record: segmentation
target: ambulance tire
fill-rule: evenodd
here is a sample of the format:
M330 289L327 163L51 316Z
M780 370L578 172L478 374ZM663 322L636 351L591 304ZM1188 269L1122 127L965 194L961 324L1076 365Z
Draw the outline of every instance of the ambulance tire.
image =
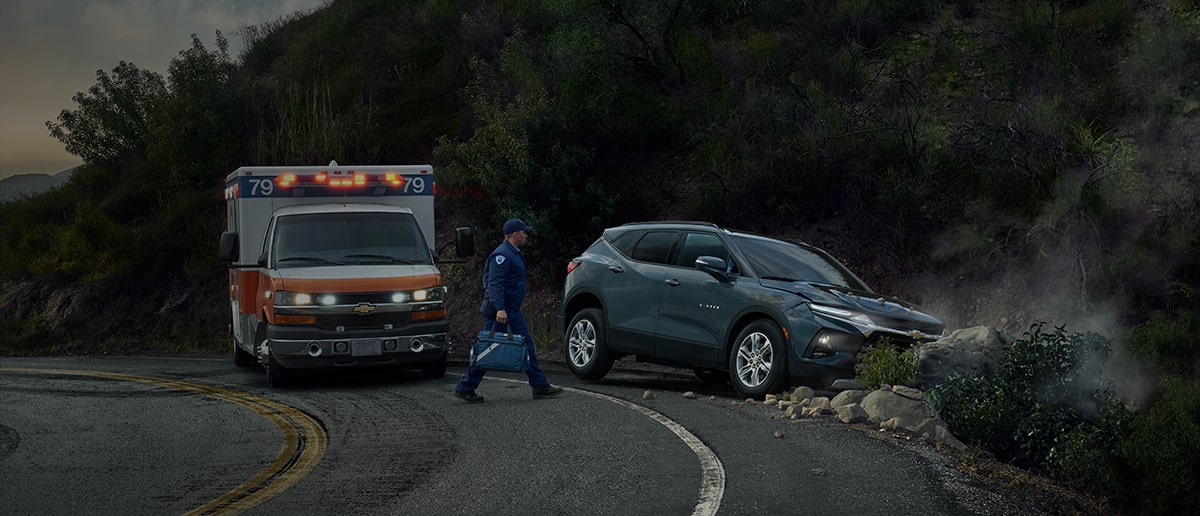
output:
M291 381L291 372L276 361L274 355L268 355L267 378L269 386L275 388L287 387Z
M286 387L290 382L290 372L284 367L276 362L274 356L268 353L267 358L265 363L267 372L267 379L269 387ZM267 350L265 343L267 339L267 326L264 322L259 322L256 327L255 338L255 345L256 351L262 352Z
M259 364L255 356L244 350L235 339L231 339L233 343L234 355L234 362L237 367L251 367Z
M439 379L444 377L447 367L447 353L443 353L443 355L437 360L431 364L427 364L421 367L421 374L424 379Z

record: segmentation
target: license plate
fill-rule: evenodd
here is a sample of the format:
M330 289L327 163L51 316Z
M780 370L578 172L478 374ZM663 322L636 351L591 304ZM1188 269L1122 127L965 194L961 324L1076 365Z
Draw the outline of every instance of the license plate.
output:
M356 357L363 356L378 356L382 354L381 349L381 340L375 339L368 340L351 340L351 355Z

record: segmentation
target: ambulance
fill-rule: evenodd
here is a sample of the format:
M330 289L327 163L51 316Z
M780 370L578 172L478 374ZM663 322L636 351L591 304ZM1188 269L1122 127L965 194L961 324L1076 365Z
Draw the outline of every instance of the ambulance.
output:
M445 373L448 350L445 285L437 263L458 263L475 252L470 228L455 229L455 259L440 259L434 239L434 174L430 165L376 166L342 166L333 161L327 166L244 166L233 171L226 178L227 227L220 240L220 256L227 266L234 363L243 367L264 365L270 387L289 385L296 370L388 366L419 369L425 378L441 378Z

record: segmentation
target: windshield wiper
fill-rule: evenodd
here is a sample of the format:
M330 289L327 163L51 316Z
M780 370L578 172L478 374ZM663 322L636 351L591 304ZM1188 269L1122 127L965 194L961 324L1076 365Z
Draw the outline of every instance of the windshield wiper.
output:
M299 261L303 261L319 263L330 265L341 265L343 264L322 258L317 257L301 256L295 256L279 259L278 262Z
M374 254L350 254L344 256L347 258L373 258L387 261L391 263L406 264L410 265L415 264L415 262L399 259L390 255Z

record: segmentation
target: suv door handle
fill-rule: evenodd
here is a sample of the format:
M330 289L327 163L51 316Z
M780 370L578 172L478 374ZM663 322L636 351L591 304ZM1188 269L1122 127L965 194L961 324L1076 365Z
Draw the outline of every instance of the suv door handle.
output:
M680 282L676 279L668 279L664 281L669 285L672 286L676 286L680 285Z
M611 272L616 273L622 273L625 271L624 270L621 266L617 265L610 265L608 268Z

